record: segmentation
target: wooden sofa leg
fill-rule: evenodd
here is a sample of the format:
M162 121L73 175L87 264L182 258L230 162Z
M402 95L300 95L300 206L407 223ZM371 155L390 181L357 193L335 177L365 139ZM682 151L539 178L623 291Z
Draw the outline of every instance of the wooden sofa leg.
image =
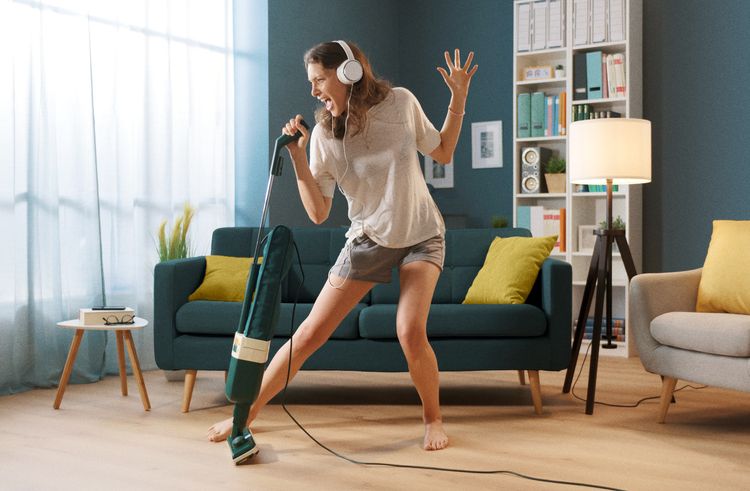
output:
M531 390L532 399L534 406L535 413L538 415L542 415L542 401L540 383L539 374L539 370L529 370L528 372Z
M668 377L664 376L663 379L659 410L657 422L663 424L665 421L666 415L672 400L673 392L677 382L677 378Z
M524 370L518 370L518 376L520 385L526 385L525 375Z
M197 374L197 370L185 370L184 386L182 406L182 412L185 413L189 411L190 404L193 390Z

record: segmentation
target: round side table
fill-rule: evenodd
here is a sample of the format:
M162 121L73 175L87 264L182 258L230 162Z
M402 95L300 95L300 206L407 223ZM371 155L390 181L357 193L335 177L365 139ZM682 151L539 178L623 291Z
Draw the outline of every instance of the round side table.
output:
M124 345L127 349L132 367L138 386L144 410L149 411L151 407L139 363L131 332L135 329L142 329L148 325L148 321L135 316L133 324L95 325L83 325L78 318L57 323L58 327L75 330L75 334L71 344L59 385L53 407L59 409L77 354L85 330L114 331L116 336L122 396L128 396L126 367L125 366Z

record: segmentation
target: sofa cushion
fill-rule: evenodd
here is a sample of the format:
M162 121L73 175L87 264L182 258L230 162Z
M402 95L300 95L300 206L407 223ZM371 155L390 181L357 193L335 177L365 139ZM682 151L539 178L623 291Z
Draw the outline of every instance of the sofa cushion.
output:
M750 245L750 221L716 220L713 223L713 230L708 250L702 271L698 291L696 307L696 312L724 312L738 314L750 314L750 255L739 251L747 250Z
M186 303L176 313L176 330L183 334L226 335L233 335L237 330L242 304L238 302L196 301ZM337 339L355 339L359 337L357 323L360 311L367 305L359 303L339 326L330 338ZM281 337L289 337L293 304L282 303L280 309L275 335ZM303 304L298 304L295 313L294 324L295 330L309 314L312 308L311 302Z
M736 357L750 357L750 316L746 315L719 313L669 312L654 318L650 326L651 334L659 343L677 348L712 354Z
M545 332L547 325L546 316L539 308L529 305L469 305L433 304L430 309L427 324L427 335L432 338L462 338L481 337L488 338L541 336ZM362 338L373 339L396 339L396 319L397 305L391 304L370 305L362 310L359 321L359 333Z
M483 265L468 291L463 303L468 304L520 304L524 303L535 282L542 263L549 255L557 239L556 235L547 237L533 238L521 237L495 238L489 248Z
M188 296L188 301L207 300L212 300L228 302L242 302L246 291L248 275L254 258L246 257L237 257L214 255L207 255L206 260L206 268L203 280L196 290ZM262 256L257 262L262 264Z
M500 228L498 229L452 229L446 232L446 245L444 265L443 271L440 276L432 300L432 304L445 304L449 303L460 304L463 300L473 280L483 263L489 247L495 237L530 236L530 232L526 229L514 228ZM399 295L398 272L394 270L391 283L377 285L372 289L371 298L371 304L393 304L398 302Z
M340 324L331 336L332 339L359 339L358 322L360 313L368 304L361 303L356 305ZM289 337L291 333L291 327L292 309L294 304L290 303L282 303L275 335L277 337ZM313 304L307 303L305 304L298 304L294 313L294 329L296 330L311 312Z

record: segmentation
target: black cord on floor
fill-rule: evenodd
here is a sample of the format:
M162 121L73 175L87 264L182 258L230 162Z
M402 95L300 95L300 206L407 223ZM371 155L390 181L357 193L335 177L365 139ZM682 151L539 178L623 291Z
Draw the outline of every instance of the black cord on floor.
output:
M342 455L323 444L304 428L300 422L292 415L286 405L286 393L290 378L293 347L294 323L295 313L300 291L304 282L304 274L302 267L300 255L296 243L294 244L300 268L301 280L295 295L295 301L292 308L291 325L289 343L290 343L287 374L282 394L281 406L290 419L316 444L331 454L348 462L359 465L413 469L472 474L505 474L533 481L606 490L623 491L622 489L600 485L580 482L548 479L532 476L509 470L477 470L416 465L361 461Z
M626 408L633 408L637 407L642 403L649 400L660 399L660 395L655 396L649 396L641 399L632 404L617 404L604 402L595 400L594 404L611 407ZM571 394L577 399L587 403L586 399L582 398L575 393L575 387L581 375L584 365L585 365L592 342L590 341L584 354L584 357L575 380L571 388ZM673 393L681 391L687 388L691 388L697 390L703 389L707 387L706 385L700 386L695 386L688 384L686 384L681 387L673 391Z

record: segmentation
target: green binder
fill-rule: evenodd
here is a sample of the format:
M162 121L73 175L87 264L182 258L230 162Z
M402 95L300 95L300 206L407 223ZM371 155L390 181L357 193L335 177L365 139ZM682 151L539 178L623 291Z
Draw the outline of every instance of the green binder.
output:
M544 137L545 107L545 98L543 92L534 92L531 96L531 137Z
M531 111L530 106L531 97L529 93L522 93L518 95L517 106L517 126L518 124L517 133L517 138L527 138L531 136L530 126L531 128Z

